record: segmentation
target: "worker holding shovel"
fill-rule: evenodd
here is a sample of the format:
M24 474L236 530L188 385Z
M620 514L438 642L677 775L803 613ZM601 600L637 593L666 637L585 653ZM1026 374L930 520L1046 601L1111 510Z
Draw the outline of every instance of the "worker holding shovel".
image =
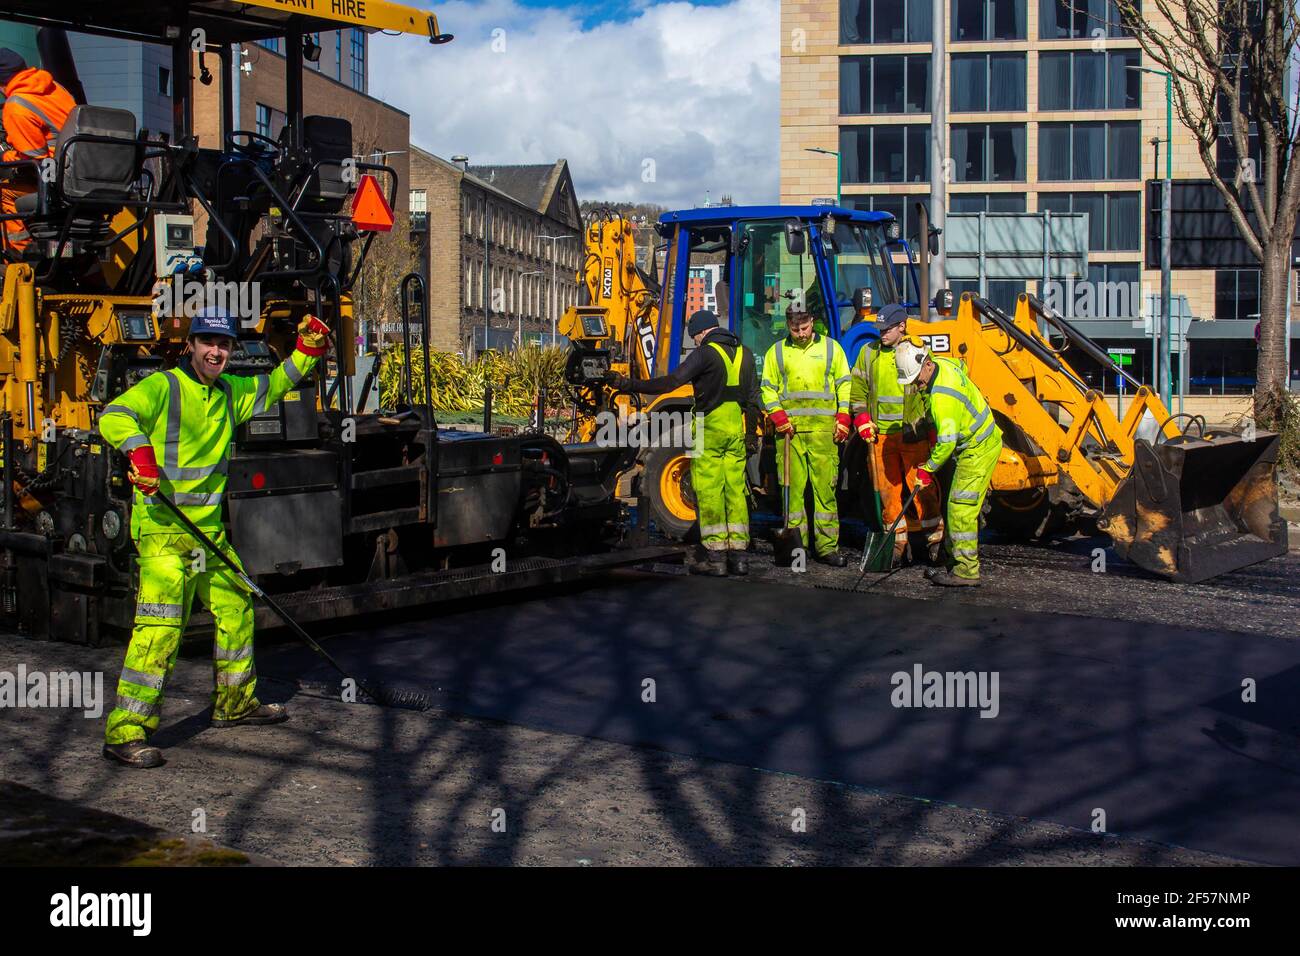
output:
M844 567L848 561L838 549L839 518L836 498L840 461L837 445L849 437L850 377L848 362L842 347L830 337L814 331L813 315L792 305L786 315L787 337L775 343L765 355L762 372L762 403L780 437L790 439L790 471L781 477L789 498L788 528L798 530L801 537L807 524L805 489L811 484L813 504L812 542L819 560L832 567Z
M134 768L156 767L163 762L162 752L145 741L159 725L165 683L172 670L195 593L209 607L215 620L213 727L279 723L289 718L282 704L262 704L255 695L256 679L253 658L254 617L251 596L216 555L210 555L165 504L156 502L161 488L187 519L235 563L239 563L225 536L222 507L234 428L280 401L308 375L326 349L327 325L310 315L301 322L295 351L269 374L238 376L223 374L237 335L237 319L232 313L212 307L190 320L189 354L177 368L151 374L109 403L100 415L98 428L105 440L129 458L128 480L137 488L131 512L131 533L139 554L139 588L134 627L117 690L116 704L107 718L105 757Z

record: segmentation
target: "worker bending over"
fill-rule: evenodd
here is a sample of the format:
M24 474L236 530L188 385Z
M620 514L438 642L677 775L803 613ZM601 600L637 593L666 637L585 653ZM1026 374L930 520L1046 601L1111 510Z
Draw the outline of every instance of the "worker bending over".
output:
M172 670L196 593L215 619L213 727L279 723L289 718L282 704L261 704L255 695L256 680L253 655L254 615L250 596L215 554L208 554L165 505L150 499L160 488L237 566L239 561L226 537L221 511L234 428L278 402L305 378L325 351L328 328L313 316L301 322L295 351L271 373L240 377L223 373L237 335L234 315L208 308L190 322L189 355L178 367L150 375L106 405L97 423L103 438L129 458L128 478L137 490L131 511L131 533L137 547L140 579L133 632L106 731L105 756L134 768L156 767L163 762L161 751L145 742L159 724L165 683Z
M895 348L906 336L907 311L902 305L888 304L877 314L875 322L880 338L862 347L852 371L851 400L855 427L873 457L875 487L881 497L883 526L892 527L902 513L905 491L915 483L917 470L927 461L934 438L933 425L927 417L925 399L913 388L906 388L899 382ZM938 563L944 534L938 488L931 483L915 496L915 516L910 510L906 517L907 533L925 532L930 563ZM908 535L897 535L894 541L893 566L900 565L907 549Z
M933 487L935 473L949 458L955 456L956 466L947 504L947 530L951 563L950 570L935 570L926 574L933 584L944 586L977 586L979 582L978 537L980 512L1002 447L1002 434L984 397L968 377L960 361L932 356L927 347L908 339L895 349L899 383L906 385L914 383L926 402L927 411L937 430L937 439L927 461L917 470L914 485L921 490Z
M786 338L773 344L764 357L762 377L762 402L779 436L792 442L790 475L781 475L782 484L789 483L789 528L799 530L802 540L806 524L805 487L811 483L813 503L812 528L816 554L822 562L835 567L845 567L846 559L838 550L839 520L836 496L840 461L837 444L845 440L850 432L850 371L844 351L835 340L814 331L812 314L792 307L787 310Z
M3 128L3 162L34 160L39 163L43 159L54 156L57 137L76 103L72 95L45 70L27 66L21 55L8 48L0 48L0 85L3 89L4 102L0 117ZM18 198L35 190L35 176L25 175L22 166L4 170L6 181L0 188L0 213L14 215ZM16 260L32 241L21 218L3 220L5 258Z
M609 383L618 390L646 394L665 394L689 384L693 389L696 427L703 432L695 438L696 452L691 461L691 479L695 494L704 560L692 563L691 572L719 576L748 574L746 554L750 541L745 468L748 453L756 450L760 398L753 354L732 332L719 327L716 313L701 309L690 316L687 328L697 347L671 374L634 382L624 376L614 376Z

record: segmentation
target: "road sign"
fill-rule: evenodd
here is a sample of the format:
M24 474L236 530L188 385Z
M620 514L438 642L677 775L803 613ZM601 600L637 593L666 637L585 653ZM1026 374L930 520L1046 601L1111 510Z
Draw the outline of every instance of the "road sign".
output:
M837 201L833 198L814 198L810 201L810 205L815 206L833 206L837 205Z
M1108 353L1113 361L1120 367L1133 365L1133 356L1137 351L1133 348L1109 348Z
M376 180L372 175L367 174L362 176L352 203L352 218L358 230L390 232L394 223L393 213Z

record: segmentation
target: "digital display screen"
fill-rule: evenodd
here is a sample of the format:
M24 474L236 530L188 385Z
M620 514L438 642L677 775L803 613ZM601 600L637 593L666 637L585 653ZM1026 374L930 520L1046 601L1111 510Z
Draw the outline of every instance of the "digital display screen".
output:
M188 224L178 223L167 224L166 231L166 242L168 248L189 248L193 242L192 226Z
M599 315L581 315L584 337L598 338L605 337L607 334L605 321L603 316Z
M270 351L266 343L258 340L241 340L240 346L245 354L250 357L266 357L270 355Z
M130 342L135 341L152 341L154 337L154 330L152 317L147 313L119 313L118 317L122 340Z

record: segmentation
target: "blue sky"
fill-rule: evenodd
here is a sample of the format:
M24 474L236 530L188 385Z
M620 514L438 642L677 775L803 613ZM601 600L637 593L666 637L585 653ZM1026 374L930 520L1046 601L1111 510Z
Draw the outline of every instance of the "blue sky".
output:
M548 0L447 0L434 4L442 28L457 38L450 44L433 48L413 37L374 37L371 46L370 93L410 113L412 142L441 156L469 154L472 164L542 163L568 159L580 199L653 202L670 207L690 207L728 192L738 202L774 202L778 193L779 125L779 0L695 0L569 3Z

